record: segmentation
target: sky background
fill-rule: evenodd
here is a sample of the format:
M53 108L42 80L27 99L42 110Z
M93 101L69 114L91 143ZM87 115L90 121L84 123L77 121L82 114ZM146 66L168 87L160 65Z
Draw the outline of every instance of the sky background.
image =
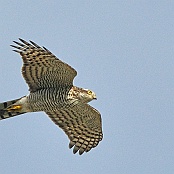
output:
M99 110L102 115L104 139L95 149L81 156L73 154L68 148L69 140L62 130L57 127L44 113L31 113L0 121L0 173L7 174L46 174L51 173L74 174L103 174L108 173L117 174L173 174L174 166L174 83L174 2L170 1L136 0L122 1L113 0L93 1L89 0L79 1L75 0L71 1L52 0L48 1L41 0L35 1L0 1L0 92L0 102L15 99L28 94L28 88L21 75L22 60L19 55L15 53L9 45L20 37L26 40L31 40L47 48L59 58L73 67L79 72L73 83L77 86L91 89L97 94L98 100L92 101L91 105Z

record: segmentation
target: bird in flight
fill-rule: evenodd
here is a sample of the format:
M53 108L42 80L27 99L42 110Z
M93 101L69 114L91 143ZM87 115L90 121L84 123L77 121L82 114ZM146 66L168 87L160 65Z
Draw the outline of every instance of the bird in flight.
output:
M41 47L32 41L28 42L19 38L20 42L12 41L16 44L11 46L16 49L13 50L20 54L22 58L23 62L22 70L22 74L25 80L29 87L29 94L20 98L0 103L0 120L1 120L19 115L30 112L36 112L43 111L50 117L52 121L62 129L66 134L70 140L69 144L69 148L73 148L73 153L79 152L80 155L91 150L92 148L96 147L103 137L102 129L101 116L99 112L94 108L87 103L91 101L96 98L96 94L92 91L88 89L80 88L73 85L73 80L77 74L76 70L67 64L63 62L59 59L46 48L45 47Z

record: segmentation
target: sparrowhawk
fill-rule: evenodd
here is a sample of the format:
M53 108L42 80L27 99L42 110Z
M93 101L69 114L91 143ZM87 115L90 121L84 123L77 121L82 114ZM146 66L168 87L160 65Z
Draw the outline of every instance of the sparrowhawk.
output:
M54 55L45 47L41 47L35 43L31 41L27 42L22 39L18 39L22 42L13 42L17 45L10 45L16 49L14 51L20 54L23 60L22 74L27 84L28 84L30 93L27 95L18 99L0 103L0 120L8 118L29 112L34 112L43 111L50 117L52 121L60 127L67 135L70 140L69 148L75 147L73 149L73 153L79 152L80 156L83 152L87 152L98 145L99 141L101 141L103 136L102 132L101 117L100 113L96 109L92 107L87 103L96 98L96 96L94 92L88 89L78 88L80 87L73 86L73 79L77 74L76 70L67 64L63 62Z

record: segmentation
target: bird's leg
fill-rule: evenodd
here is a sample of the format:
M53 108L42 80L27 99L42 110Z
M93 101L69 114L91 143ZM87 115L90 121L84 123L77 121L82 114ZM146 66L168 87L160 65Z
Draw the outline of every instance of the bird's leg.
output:
M9 106L6 110L9 112L16 111L20 111L22 109L22 105L13 105Z

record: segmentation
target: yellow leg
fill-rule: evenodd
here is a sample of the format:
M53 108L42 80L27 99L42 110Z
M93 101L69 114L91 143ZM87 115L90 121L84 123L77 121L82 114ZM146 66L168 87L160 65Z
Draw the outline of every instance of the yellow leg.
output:
M9 107L8 106L7 111L11 112L12 111L18 111L22 109L22 105L13 105Z

